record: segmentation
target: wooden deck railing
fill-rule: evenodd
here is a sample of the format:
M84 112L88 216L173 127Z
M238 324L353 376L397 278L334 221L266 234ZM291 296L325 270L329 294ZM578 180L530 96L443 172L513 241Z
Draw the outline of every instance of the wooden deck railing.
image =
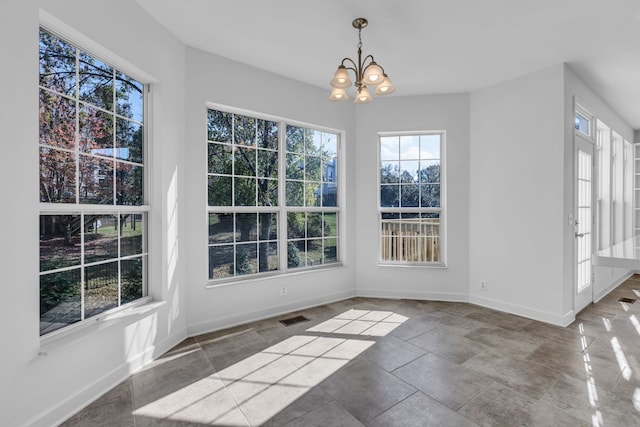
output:
M429 220L421 219L404 219L400 220L382 220L381 239L381 253L383 261L435 262L440 262L440 246L439 223L438 219Z

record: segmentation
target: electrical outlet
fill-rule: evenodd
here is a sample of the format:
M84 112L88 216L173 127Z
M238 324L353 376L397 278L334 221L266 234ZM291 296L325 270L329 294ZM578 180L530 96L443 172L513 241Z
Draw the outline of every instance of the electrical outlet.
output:
M487 290L487 282L488 281L484 280L480 282L480 290L485 291Z
M281 290L281 296L283 296L287 295L287 289L286 287L282 287Z

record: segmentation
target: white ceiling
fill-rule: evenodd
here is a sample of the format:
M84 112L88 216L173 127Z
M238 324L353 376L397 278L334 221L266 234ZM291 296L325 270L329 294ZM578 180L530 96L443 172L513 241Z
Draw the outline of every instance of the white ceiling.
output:
M468 92L566 61L633 129L640 129L640 0L371 0L135 0L185 44L294 79L329 90L329 81L343 57L356 57L357 31L350 24L355 17L366 17L370 25L362 31L364 55L372 54L396 85L396 95L434 94Z

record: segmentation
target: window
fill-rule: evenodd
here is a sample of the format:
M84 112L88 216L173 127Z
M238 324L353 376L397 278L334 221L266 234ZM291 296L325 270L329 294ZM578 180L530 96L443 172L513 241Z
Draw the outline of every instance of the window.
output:
M39 43L39 97L40 245L40 334L44 335L137 300L147 295L146 284L146 227L148 207L145 203L144 85L92 55L79 49L45 29L41 29Z
M338 224L339 220L337 171L338 161L338 135L334 132L302 127L279 120L253 117L216 109L207 109L208 191L209 280L227 280L233 278L338 263Z
M380 203L379 207L380 223L380 252L379 257L382 262L409 263L418 263L440 265L444 265L442 233L442 226L444 219L444 206L442 198L444 183L444 133L420 133L422 134L380 135L380 164L379 179Z

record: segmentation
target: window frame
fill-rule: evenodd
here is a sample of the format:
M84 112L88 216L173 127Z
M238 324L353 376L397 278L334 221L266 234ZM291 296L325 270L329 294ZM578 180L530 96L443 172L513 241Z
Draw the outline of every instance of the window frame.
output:
M344 267L345 261L345 241L346 233L344 229L345 203L345 185L344 178L346 170L344 163L344 148L345 132L341 130L245 109L212 102L206 102L204 110L205 124L210 109L257 119L278 123L278 200L278 206L209 206L208 193L208 187L204 194L206 218L205 224L209 225L209 214L214 213L234 214L239 213L258 213L277 212L278 216L277 228L278 269L271 271L260 272L216 278L210 278L209 251L209 231L206 232L203 240L207 261L204 268L205 288L215 288L255 281L260 281L283 275L301 274L306 272ZM287 125L336 135L337 141L336 145L337 169L336 173L338 194L335 207L319 206L287 206L286 201L286 137ZM336 262L309 266L288 268L287 263L287 246L288 242L287 227L287 215L294 212L319 212L336 213L337 224L337 258ZM208 167L208 151L209 139L205 132L203 153L206 160L205 171L207 178L210 174Z
M81 270L81 295L85 293L84 271L87 266L118 262L118 305L87 317L82 309L80 320L46 333L40 333L40 346L48 346L59 340L72 335L116 313L146 304L153 300L150 294L151 231L153 221L151 217L151 206L149 200L153 185L150 177L153 169L150 161L152 150L150 146L151 134L150 106L151 102L151 85L154 79L133 65L41 9L37 34L44 31L61 40L76 50L76 55L81 52L113 69L114 75L120 73L142 85L142 116L140 120L126 117L118 113L115 100L111 112L115 120L121 117L142 124L142 162L137 162L119 158L115 152L111 157L101 157L113 162L115 176L118 163L142 165L142 200L140 205L121 205L117 203L115 190L117 185L114 180L114 199L111 204L82 203L79 198L80 183L76 174L75 183L76 200L72 203L38 202L38 216L67 215L77 215L81 222L81 254L84 253L85 215L117 216L119 225L123 214L142 214L142 249L140 254L122 255L120 234L117 239L118 249L116 257L88 263L83 254L79 263L72 268L64 268L41 271L38 267L38 278L47 273L77 269ZM121 304L120 295L122 287L120 262L138 258L142 260L142 286L140 298ZM70 150L79 155L78 143L79 133L77 118L74 138L76 146ZM65 99L73 100L76 106L85 103L75 92L73 96L64 95ZM45 90L53 94L59 93L38 84L38 92ZM38 154L38 168L40 176L41 159ZM38 141L38 153L43 145ZM81 307L84 308L84 297L82 297ZM76 62L76 77L78 72L78 63ZM117 134L113 134L114 142Z
M447 269L447 196L447 181L446 174L447 170L446 157L446 130L425 130L421 131L389 131L377 133L377 235L377 266L392 266ZM430 135L440 135L440 207L385 207L381 206L381 144L382 137L425 136ZM385 260L382 256L382 213L412 214L417 213L439 213L440 261L428 262Z

